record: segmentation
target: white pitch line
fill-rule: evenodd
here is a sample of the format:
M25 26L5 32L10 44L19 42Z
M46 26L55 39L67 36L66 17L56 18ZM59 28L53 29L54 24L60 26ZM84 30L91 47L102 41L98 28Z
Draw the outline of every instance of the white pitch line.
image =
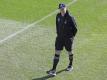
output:
M51 13L37 21L28 25L24 28L8 36L1 40L0 39L0 44L1 44L8 40L9 39L10 39L23 32L31 27L35 27L33 26L39 23L51 16L55 14L58 10L55 10L55 11ZM67 6L71 6L70 5L75 3L77 0L73 0L73 1L67 4Z

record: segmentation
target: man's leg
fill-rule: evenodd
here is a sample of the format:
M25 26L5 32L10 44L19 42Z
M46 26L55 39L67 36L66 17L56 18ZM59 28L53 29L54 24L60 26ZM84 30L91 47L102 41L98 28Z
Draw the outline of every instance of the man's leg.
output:
M68 50L69 60L69 66L72 66L73 64L73 55L72 51L69 52Z
M71 71L73 68L72 64L73 66L73 56L72 49L73 39L72 41L69 37L68 39L65 39L65 49L67 50L69 57L69 64L67 68L67 71Z
M59 61L61 51L63 50L63 39L62 38L58 38L57 36L55 43L55 53L53 61L53 68L51 69L56 70L57 65Z
M61 51L56 50L55 53L53 61L53 66L52 70L56 70L56 68L58 64L60 56Z
M47 73L53 76L57 75L56 74L56 68L58 64L60 56L60 54L63 49L63 40L57 37L55 43L55 53L53 61L53 66L51 70L47 71Z
M47 71L48 74L54 76L56 76L56 68L58 64L60 56L61 51L56 50L55 53L53 61L53 68L51 70Z

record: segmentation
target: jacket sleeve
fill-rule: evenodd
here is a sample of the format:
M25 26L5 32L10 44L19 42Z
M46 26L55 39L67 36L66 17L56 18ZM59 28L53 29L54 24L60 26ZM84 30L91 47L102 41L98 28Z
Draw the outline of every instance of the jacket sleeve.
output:
M75 20L73 16L72 18L71 16L70 21L72 28L73 36L75 36L77 32L77 25Z
M56 16L56 32L58 35L58 13Z

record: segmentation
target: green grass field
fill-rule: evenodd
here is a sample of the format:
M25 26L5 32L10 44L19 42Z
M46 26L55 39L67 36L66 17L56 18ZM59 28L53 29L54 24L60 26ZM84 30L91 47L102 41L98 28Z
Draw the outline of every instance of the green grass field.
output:
M64 50L61 55L60 61L58 65L57 71L57 76L55 77L49 77L46 73L46 71L50 69L52 66L52 61L54 53L54 44L56 35L55 26L55 14L47 18L41 22L35 25L15 36L1 43L1 39L2 40L7 37L14 33L23 29L28 25L36 21L40 20L40 19L56 10L59 2L62 2L67 4L71 2L71 0L42 0L44 1L38 0L20 0L22 1L16 0L0 0L0 80L107 80L107 26L107 0L77 0L77 2L69 6L69 10L75 17L77 22L78 28L78 33L75 39L73 53L74 51L74 68L73 72L68 72L62 71L67 67L68 63L68 56L66 51Z

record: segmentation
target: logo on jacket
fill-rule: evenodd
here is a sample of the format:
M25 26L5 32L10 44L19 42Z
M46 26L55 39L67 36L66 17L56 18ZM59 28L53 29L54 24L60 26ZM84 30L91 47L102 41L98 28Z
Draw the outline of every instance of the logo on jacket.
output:
M64 23L67 24L67 20L66 19Z
M60 22L60 18L58 18L58 22Z

